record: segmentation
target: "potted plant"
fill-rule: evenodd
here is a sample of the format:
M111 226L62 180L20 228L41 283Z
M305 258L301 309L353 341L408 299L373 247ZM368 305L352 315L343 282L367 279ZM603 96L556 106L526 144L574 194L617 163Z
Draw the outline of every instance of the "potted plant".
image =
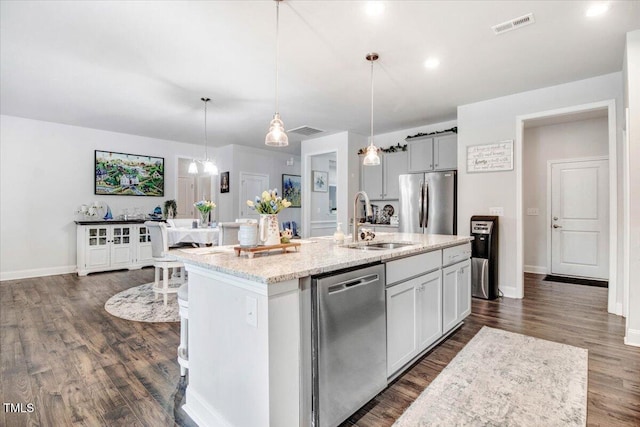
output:
M166 200L164 204L164 208L163 212L165 219L175 218L177 214L177 205L176 201L172 199L173 200Z

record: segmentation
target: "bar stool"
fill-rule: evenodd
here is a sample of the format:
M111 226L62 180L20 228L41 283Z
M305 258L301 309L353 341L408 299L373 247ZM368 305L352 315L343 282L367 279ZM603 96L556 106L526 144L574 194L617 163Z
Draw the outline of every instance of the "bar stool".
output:
M188 368L188 282L179 288L177 294L181 326L180 324L180 344L177 351L178 356L177 360L180 366L181 376L185 376Z

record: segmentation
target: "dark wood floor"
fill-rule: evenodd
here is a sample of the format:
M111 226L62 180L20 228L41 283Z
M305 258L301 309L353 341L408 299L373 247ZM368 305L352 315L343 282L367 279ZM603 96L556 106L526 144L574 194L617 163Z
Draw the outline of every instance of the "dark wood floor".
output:
M32 425L55 426L77 425L96 426L189 426L194 425L179 407L183 401L185 384L181 381L175 355L179 339L179 323L138 323L115 318L104 311L103 305L110 296L131 286L151 281L154 272L147 270L96 274L81 278L70 275L0 282L0 378L2 402L35 404L34 413L12 413L1 410L0 425L13 426ZM624 319L606 313L606 289L584 286L541 282L542 276L527 275L524 300L473 301L473 312L459 331L428 354L350 419L345 425L370 426L390 426L474 335L484 325L589 349L588 424L605 426L640 425L640 349L623 345Z

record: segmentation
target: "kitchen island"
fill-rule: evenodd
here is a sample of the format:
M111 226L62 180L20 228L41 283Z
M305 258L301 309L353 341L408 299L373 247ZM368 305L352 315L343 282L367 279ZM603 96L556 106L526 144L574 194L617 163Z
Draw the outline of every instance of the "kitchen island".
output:
M443 251L456 247L468 247L469 237L396 233L380 233L374 242L394 241L410 244L399 248L376 250L362 250L334 244L330 239L303 240L298 252L258 255L252 259L237 255L229 248L204 248L171 251L184 262L189 273L189 384L187 388L185 410L199 426L311 426L311 280L312 276L383 262L409 271L422 268L417 263L407 264L406 260L417 259L415 255L429 253L431 258L439 260L438 267L442 266ZM462 254L468 259L466 249Z

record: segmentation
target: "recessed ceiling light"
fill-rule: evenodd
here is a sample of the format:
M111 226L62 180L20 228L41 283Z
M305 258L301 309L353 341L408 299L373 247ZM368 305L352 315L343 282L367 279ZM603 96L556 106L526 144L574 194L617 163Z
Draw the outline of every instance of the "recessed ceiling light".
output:
M609 8L609 4L605 2L606 3L600 3L594 4L587 9L586 14L587 17L594 17L599 16L607 12Z
M366 11L367 15L372 16L381 16L384 10L384 3L381 1L369 1L366 5Z
M440 63L439 59L434 57L430 57L426 59L424 63L425 68L430 69L434 69L438 67Z

